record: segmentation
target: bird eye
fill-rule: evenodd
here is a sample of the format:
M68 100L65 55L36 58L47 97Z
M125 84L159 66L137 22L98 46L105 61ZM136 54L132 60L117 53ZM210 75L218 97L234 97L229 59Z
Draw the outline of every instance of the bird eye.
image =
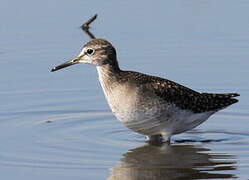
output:
M90 48L89 49L88 48L86 52L88 53L86 54L92 55L94 52L94 50Z

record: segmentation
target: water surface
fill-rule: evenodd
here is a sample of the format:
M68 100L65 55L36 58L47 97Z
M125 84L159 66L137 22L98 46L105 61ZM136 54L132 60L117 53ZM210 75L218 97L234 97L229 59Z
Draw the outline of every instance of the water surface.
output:
M0 157L0 176L4 179L84 179L93 180L102 179L111 180L196 179L249 179L249 157L248 100L249 94L248 68L249 46L249 2L242 0L235 1L227 0L214 1L210 0L199 1L195 0L185 1L181 0L168 2L162 1L108 1L104 2L98 1L17 1L2 1L0 9L1 20L0 31L0 72L0 140L1 144ZM53 73L49 72L52 67L76 56L85 42L90 39L79 28L82 22L96 13L100 14L91 30L96 36L110 40L117 49L120 66L124 69L136 70L170 79L200 91L217 92L236 92L242 94L239 98L240 102L214 115L202 125L192 131L173 137L173 144L151 145L144 142L144 137L125 128L110 112L97 79L96 70L88 65L78 65Z

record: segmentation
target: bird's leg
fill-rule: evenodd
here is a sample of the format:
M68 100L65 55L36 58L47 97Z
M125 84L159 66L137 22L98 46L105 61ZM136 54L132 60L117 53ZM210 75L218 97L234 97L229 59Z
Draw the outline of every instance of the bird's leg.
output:
M163 132L165 133L162 133L161 137L162 135L162 141L167 143L170 144L171 137L171 133Z
M153 144L156 143L154 144L162 143L166 143L170 144L170 139L172 134L168 132L163 132L160 134L153 135L149 136L146 136L146 142Z
M146 142L151 143L162 143L163 142L163 138L162 135L159 134L157 135L146 136Z

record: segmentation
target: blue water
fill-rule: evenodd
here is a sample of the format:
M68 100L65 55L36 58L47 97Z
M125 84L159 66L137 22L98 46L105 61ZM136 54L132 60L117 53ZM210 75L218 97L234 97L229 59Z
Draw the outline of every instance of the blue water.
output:
M48 179L85 179L92 180L105 179L109 180L164 179L249 179L249 160L249 114L248 110L249 84L249 50L249 2L244 0L225 0L215 1L211 0L141 1L64 1L31 1L1 0L0 13L0 70L1 74L0 79L0 175L1 179ZM167 78L199 91L214 92L236 92L242 94L239 98L240 102L214 115L206 122L192 131L173 137L172 145L164 144L160 146L149 145L144 142L144 137L125 128L111 113L98 82L95 68L88 65L76 65L54 73L49 72L52 67L78 55L83 44L89 40L88 36L80 30L79 26L97 12L99 16L90 29L95 36L107 39L116 46L120 66L124 69L134 70Z

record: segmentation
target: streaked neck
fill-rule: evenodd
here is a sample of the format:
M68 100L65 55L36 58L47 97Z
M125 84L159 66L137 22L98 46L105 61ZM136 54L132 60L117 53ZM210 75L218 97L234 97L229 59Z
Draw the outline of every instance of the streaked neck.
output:
M106 65L102 66L97 66L98 75L101 86L107 99L109 104L111 104L111 100L109 100L113 90L117 85L118 84L118 80L119 72L122 71L118 68L114 68L109 65Z
M116 78L120 71L121 71L119 67L118 66L114 66L107 64L106 65L98 66L97 67L98 74L100 82L101 81L107 81L105 80L111 81L111 80L115 81Z

